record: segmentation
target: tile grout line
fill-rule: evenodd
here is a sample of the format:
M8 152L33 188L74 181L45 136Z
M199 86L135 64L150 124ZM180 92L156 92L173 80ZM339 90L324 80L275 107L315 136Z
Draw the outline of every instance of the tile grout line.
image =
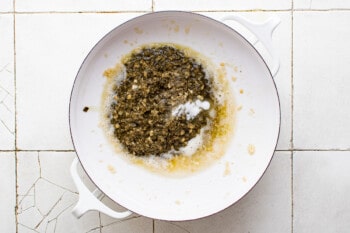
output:
M291 157L291 233L294 233L294 171L293 173L294 167L294 0L292 0L291 23L291 150L292 148Z
M123 13L127 14L138 13L148 13L152 11L148 10L142 11L141 10L139 11L23 11L15 12L15 14L110 14Z
M294 9L252 9L230 10L226 10L222 9L214 10L197 10L193 9L188 11L192 12L205 13L210 13L210 12L214 13L219 12L217 13L224 12L291 12L289 11L298 12L325 12L350 11L350 8L342 8L320 9L310 9L304 8L296 9L292 8ZM152 0L152 6L150 11L148 10L123 10L117 11L119 10L111 11L28 11L0 12L0 14L13 14L11 13L20 14L104 14L127 13L127 14L134 13L145 13L154 12L154 0Z
M102 225L101 216L101 212L98 212L99 220L99 226L100 224L99 232L102 233Z
M147 10L138 10L122 11L124 10L118 11L67 11L15 11L14 13L19 14L104 14L125 13L145 13L154 12L154 8L155 4L154 5L154 0L152 0L151 11ZM188 11L193 12L205 12L203 13L210 12L214 12L212 13L219 12L270 12L290 12L290 9L252 9L232 10L223 10L225 9L219 10L197 10L193 9ZM14 12L0 12L0 14L3 13L12 13Z
M15 131L15 141L14 139L15 145L15 182L16 188L15 186L16 193L16 197L15 216L15 225L16 233L18 233L18 206L19 202L18 197L18 164L17 143L17 85L16 78L17 74L16 57L16 20L15 7L16 5L15 0L13 0L13 40L14 46L13 44L14 62L14 105L15 113L14 117Z

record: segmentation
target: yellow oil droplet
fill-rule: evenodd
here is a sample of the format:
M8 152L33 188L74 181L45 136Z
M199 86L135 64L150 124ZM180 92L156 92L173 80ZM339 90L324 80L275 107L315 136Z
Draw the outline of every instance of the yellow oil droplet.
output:
M143 32L143 30L139 29L141 28L135 27L134 30L137 34L142 34Z
M231 174L231 169L229 161L228 163L227 161L225 165L224 176L227 176Z
M255 151L255 146L251 144L249 144L247 149L248 149L249 156L250 155L254 155Z
M115 168L111 165L108 165L107 168L112 174L115 174L116 172Z

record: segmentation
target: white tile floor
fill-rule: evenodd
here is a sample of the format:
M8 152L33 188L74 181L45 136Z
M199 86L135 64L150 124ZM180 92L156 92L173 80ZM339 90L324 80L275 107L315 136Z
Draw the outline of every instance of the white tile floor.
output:
M347 233L350 228L350 178L349 174L350 160L350 48L348 44L350 37L350 2L341 0L276 0L270 1L242 0L233 1L135 0L102 0L75 1L43 0L30 1L20 0L1 0L0 11L0 232L8 233L45 232L89 232L93 233L110 232L143 232L147 233L196 232L252 232L288 232ZM88 213L78 220L69 214L78 196L69 173L69 166L75 155L70 139L67 118L68 100L72 83L82 60L97 40L114 27L131 18L144 13L159 10L185 10L196 11L217 19L228 14L239 14L254 20L263 20L272 15L280 16L282 22L274 34L274 43L281 60L281 70L275 79L281 100L282 116L282 126L278 147L271 165L262 179L254 189L237 204L217 214L203 219L181 223L158 221L136 215L122 221L94 212ZM106 198L102 200L117 209L122 208ZM233 28L238 25L229 23Z

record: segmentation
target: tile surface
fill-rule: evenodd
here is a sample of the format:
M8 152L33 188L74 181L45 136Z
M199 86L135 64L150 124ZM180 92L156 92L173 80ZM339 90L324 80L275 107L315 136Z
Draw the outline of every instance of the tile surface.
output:
M94 12L99 11L108 11L106 12L115 11L150 11L152 4L152 0L135 0L131 1L125 0L118 0L114 1L110 0L75 0L73 3L69 0L53 0L49 1L45 0L37 0L29 2L25 0L16 0L16 12L45 12L49 11L58 12L79 12L90 11Z
M11 150L15 149L15 118L14 95L15 94L14 87L14 52L13 29L13 16L11 15L0 14L0 71L0 150Z
M98 217L98 213L94 212L88 213L78 220L72 217L70 212L72 207L76 202L78 197L71 179L69 171L69 165L75 156L75 153L53 152L18 152L18 176L17 180L18 186L18 216L19 232L25 232L29 229L40 232L50 231L54 232L84 232L100 226ZM55 176L49 174L44 170L50 170ZM65 180L64 184L57 182L58 176L60 181ZM47 164L48 156L51 163Z
M3 0L1 1L0 12L12 12L13 10L13 2L15 1L11 0Z
M331 0L333 1L327 0L294 0L294 8L297 9L349 9L350 7L350 3L349 1L339 0Z
M291 175L291 166L290 152L277 152L274 157L270 166L261 180L245 197L236 204L219 213L212 216L197 220L185 222L175 222L155 221L155 233L176 233L189 232L193 233L208 232L234 233L247 232L253 233L278 232L291 232L291 185L290 181Z
M99 39L116 26L137 14L39 14L35 15L29 14L17 15L16 21L17 73L17 101L18 129L17 134L18 148L28 150L73 149L69 132L68 117L68 109L70 93L75 76L86 55Z
M294 156L294 181L294 232L300 233L313 232L325 233L330 232L344 233L349 231L350 225L350 183L349 174L350 152L337 152L333 151L321 152L314 152L296 152Z
M218 1L214 0L189 1L185 0L174 0L170 1L164 0L154 0L154 10L158 11L161 10L174 10L197 11L202 11L225 10L232 10L255 9L267 9L271 10L284 9L291 9L291 0L274 0L266 2L254 0L238 0L234 1L228 0L222 0Z
M348 173L350 161L350 91L350 48L347 43L350 39L350 1L336 0L274 0L268 1L246 0L206 0L196 1L174 0L74 0L0 0L0 211L0 232L17 233L110 233L114 232L161 233L210 233L214 232L229 233L289 232L293 233L314 232L350 232L350 181ZM69 97L73 81L83 59L100 38L113 28L131 18L148 12L161 10L181 10L197 12L219 20L228 15L237 14L257 22L262 22L272 16L277 16L282 20L273 35L273 45L280 59L281 65L279 72L274 79L279 93L281 108L281 130L276 153L265 175L252 190L236 204L216 214L202 219L184 222L170 222L154 220L134 214L123 220L115 219L94 210L77 219L70 212L80 197L69 173L70 166L75 155L69 134L68 115ZM237 30L251 41L255 41L254 35L236 22L224 22ZM79 174L89 190L93 191L96 187L80 167ZM104 196L101 201L118 212L126 209ZM259 42L256 46L269 65L272 59Z
M116 220L95 211L88 212L79 219L77 219L71 214L71 210L78 200L78 195L69 172L70 166L75 155L73 152L18 152L18 176L17 180L18 186L18 197L19 201L18 208L18 225L19 233L26 232L53 232L57 233L96 232L101 232L105 233L114 232L139 232L152 233L152 220L144 217L134 215L129 218L121 220ZM116 207L122 209L115 204L109 201L109 206ZM88 180L87 176L83 174L83 180ZM90 181L90 188L92 188Z
M350 109L349 106L350 102L350 81L349 77L350 69L350 48L347 43L350 39L350 26L349 28L350 14L347 12L296 12L294 15L294 125L294 144L296 148L311 149L350 149Z
M0 190L0 232L6 232L10 233L16 231L15 213L16 199L16 187L15 164L15 152L0 152L0 185L1 189Z

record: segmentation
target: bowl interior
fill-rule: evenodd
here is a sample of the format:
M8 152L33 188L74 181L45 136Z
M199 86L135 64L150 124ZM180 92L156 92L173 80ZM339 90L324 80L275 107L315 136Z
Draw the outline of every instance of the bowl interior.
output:
M251 45L236 32L223 24L204 16L183 12L159 12L138 17L119 26L104 37L91 51L84 61L78 73L73 87L70 106L70 125L74 145L82 165L89 176L100 189L113 200L134 212L152 218L168 220L186 220L200 218L217 212L236 202L252 188L264 173L272 157L277 142L280 120L279 100L275 86L269 70L261 57ZM232 64L226 70L229 83L234 91L236 105L238 109L236 118L234 135L224 156L212 166L202 171L183 178L166 177L152 173L144 169L129 163L116 154L104 135L103 130L99 127L100 121L100 113L98 109L101 103L101 95L105 81L103 74L104 70L113 66L126 54L140 44L162 42L175 43L188 46L206 56L216 65L223 63ZM108 169L109 164L115 168L115 173L111 173ZM85 106L91 107L87 113L83 111ZM250 153L253 147L255 153Z

